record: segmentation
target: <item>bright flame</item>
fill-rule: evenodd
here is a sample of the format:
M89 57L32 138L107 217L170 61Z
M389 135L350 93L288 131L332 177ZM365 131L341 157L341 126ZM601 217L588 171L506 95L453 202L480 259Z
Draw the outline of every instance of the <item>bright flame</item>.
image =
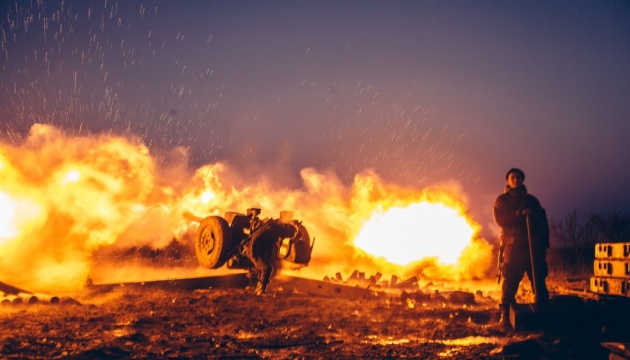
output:
M49 125L35 124L22 144L16 146L0 143L0 280L33 291L75 290L82 287L89 276L96 282L105 282L114 276L113 271L129 261L119 256L99 258L98 268L93 258L100 249L125 250L148 246L152 249L164 249L175 241L194 250L194 235L198 225L183 216L186 211L198 216L223 215L229 211L243 212L252 207L262 208L261 218L277 218L282 210L293 210L295 218L303 221L311 237L317 239L309 266L300 270L300 275L319 279L337 272L348 274L357 268L367 271L448 279L469 279L482 276L491 261L491 246L484 240L476 237L479 227L468 217L458 185L446 184L430 189L404 188L387 183L370 171L359 172L350 186L345 185L334 173L307 168L301 171L303 186L297 189L285 188L281 182L285 169L267 169L268 176L241 175L226 163L209 164L190 172L186 149L177 148L166 154L159 163L138 139L107 136L70 136ZM410 264L405 267L406 274L398 273L400 264ZM167 273L161 268L160 276L176 277Z
M37 205L35 201L31 199L14 197L0 191L0 248L4 245L8 245L12 240L20 237L31 228L36 225L42 213L42 209Z
M453 264L460 258L463 249L471 242L474 231L465 218L455 209L440 203L419 202L403 208L395 207L384 212L380 209L374 212L373 216L368 220L355 240L356 246L375 256L381 256L391 262L401 265L407 265L415 261L428 257L436 257L440 263Z
M209 190L205 190L201 195L201 203L206 204L207 204L212 200L215 198L215 194L211 191Z
M66 181L72 183L77 182L80 178L80 173L76 170L72 170L67 173L66 172L65 179Z
M8 194L0 192L0 245L7 239L16 236L18 231L15 227L15 215L17 208L17 204L12 200Z

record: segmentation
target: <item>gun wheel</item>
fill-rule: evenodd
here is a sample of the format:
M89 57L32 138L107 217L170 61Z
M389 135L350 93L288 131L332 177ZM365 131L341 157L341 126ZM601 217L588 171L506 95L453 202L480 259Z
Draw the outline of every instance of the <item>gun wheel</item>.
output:
M224 265L233 246L230 228L226 220L219 216L211 216L204 219L201 223L196 233L195 246L196 255L199 263L208 268L215 269Z

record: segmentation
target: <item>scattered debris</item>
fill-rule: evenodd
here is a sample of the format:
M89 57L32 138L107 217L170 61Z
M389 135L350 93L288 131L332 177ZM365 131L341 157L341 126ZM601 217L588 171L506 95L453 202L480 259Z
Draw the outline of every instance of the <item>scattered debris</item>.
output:
M39 303L48 304L60 304L60 299L59 297L46 294L35 293L1 282L0 283L0 304L4 306L11 305L19 305L24 304L31 305Z
M477 299L483 299L483 294L479 291L475 294L460 290L450 291L428 290L422 291L419 284L416 275L399 282L399 276L392 275L390 281L382 280L383 275L379 272L366 278L366 274L355 269L345 281L340 273L336 273L334 277L324 277L323 282L330 283L379 292L400 294L401 301L405 302L410 301L425 305L445 304L462 305L473 305L477 303Z

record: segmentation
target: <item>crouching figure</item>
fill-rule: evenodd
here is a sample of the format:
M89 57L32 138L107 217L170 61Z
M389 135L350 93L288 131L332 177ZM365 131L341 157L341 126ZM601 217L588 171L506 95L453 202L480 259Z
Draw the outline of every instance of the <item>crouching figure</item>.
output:
M252 236L250 244L250 251L248 251L248 256L256 268L257 274L257 285L255 291L256 295L261 295L265 293L271 277L281 265L281 261L278 255L279 246L282 239L295 237L298 230L295 225L277 220L269 220L255 230Z

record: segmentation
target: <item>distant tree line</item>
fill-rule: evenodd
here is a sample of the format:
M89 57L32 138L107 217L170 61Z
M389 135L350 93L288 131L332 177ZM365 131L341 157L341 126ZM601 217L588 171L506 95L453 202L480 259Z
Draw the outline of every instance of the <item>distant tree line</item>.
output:
M549 218L551 248L548 254L548 261L550 273L554 273L566 277L570 275L581 277L592 274L595 248L595 244L607 242L630 242L630 215L614 212L609 212L603 215L593 212L585 217L581 217L577 210L574 210L565 217L560 219Z
M604 215L598 214L594 212L587 216L585 221L580 221L578 211L575 209L564 218L558 220L551 218L549 223L551 242L558 247L576 247L592 245L604 242L630 242L630 215L624 214L617 212L609 212Z

